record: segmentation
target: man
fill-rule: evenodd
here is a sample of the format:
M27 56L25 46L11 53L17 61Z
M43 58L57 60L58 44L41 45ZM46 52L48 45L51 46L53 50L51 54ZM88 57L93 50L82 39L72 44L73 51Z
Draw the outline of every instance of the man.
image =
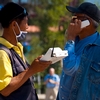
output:
M63 60L63 68L61 77L59 90L57 98L57 100L100 100L100 57L99 59L100 51L100 35L97 31L97 28L100 22L100 11L96 5L88 2L85 2L80 5L80 6L76 8L68 6L66 7L68 11L72 13L73 14L71 22L66 32L67 35L66 40L67 38L67 42L65 46L65 49L68 50L69 56L64 59ZM88 26L81 28L82 21L85 21L83 20L88 20L90 24Z
M27 27L28 29L28 19L27 15L28 15L25 9L19 5L15 3L11 2L9 2L1 9L0 14L0 21L3 28L4 28L2 37L0 37L0 96L0 100L38 100L38 98L33 84L33 80L32 80L31 76L37 73L38 72L40 72L47 68L51 63L52 62L39 61L40 57L36 58L29 67L24 57L23 52L23 48L21 44L21 43L18 42L18 36L19 38L22 34L22 30L24 33L24 31L26 32ZM4 50L1 50L1 47L3 47L10 52L8 56L8 54L9 53ZM34 57L34 54L33 55Z
M56 98L58 90L59 83L60 79L58 75L56 74L55 73L55 69L54 68L50 68L49 70L49 74L46 75L44 79L44 83L46 86L46 99L44 100L50 100L50 96L54 97L53 98L53 100L56 100Z

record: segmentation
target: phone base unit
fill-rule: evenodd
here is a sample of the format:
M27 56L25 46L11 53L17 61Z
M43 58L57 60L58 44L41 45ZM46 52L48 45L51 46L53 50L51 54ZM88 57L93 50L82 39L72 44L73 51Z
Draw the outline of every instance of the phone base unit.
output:
M45 55L44 55L39 59L42 61L52 61L52 65L53 64L59 61L68 56L68 51L66 50L62 50L62 49L58 47L53 47L55 48L49 48Z

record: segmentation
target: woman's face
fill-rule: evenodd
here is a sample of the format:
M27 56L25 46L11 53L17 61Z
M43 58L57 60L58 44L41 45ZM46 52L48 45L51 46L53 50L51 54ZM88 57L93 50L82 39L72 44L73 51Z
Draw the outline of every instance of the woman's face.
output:
M26 31L28 28L28 17L27 16L25 17L21 20L17 19L17 20L13 22L15 22L14 27L16 28L14 28L16 35L19 35L20 33L20 31Z
M20 23L19 26L21 31L26 31L27 28L28 30L28 20L27 16L25 17L24 18Z

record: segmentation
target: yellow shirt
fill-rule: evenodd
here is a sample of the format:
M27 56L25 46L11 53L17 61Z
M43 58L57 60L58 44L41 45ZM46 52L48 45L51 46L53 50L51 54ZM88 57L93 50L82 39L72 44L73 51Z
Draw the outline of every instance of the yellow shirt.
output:
M10 82L12 77L13 77L12 66L11 68L11 63L10 59L8 55L4 50L0 50L0 90L4 89ZM0 37L0 43L4 45L10 49L11 48L13 48L17 53L24 61L25 62L24 56L23 53L23 47L18 41L17 46L12 45L11 43L4 39L5 38Z

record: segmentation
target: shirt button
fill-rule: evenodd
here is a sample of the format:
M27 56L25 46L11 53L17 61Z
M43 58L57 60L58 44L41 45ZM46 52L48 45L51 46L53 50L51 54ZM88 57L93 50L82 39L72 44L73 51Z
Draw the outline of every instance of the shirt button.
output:
M61 98L64 99L64 97Z
M59 87L62 88L62 86Z
M63 76L64 78L64 75Z

